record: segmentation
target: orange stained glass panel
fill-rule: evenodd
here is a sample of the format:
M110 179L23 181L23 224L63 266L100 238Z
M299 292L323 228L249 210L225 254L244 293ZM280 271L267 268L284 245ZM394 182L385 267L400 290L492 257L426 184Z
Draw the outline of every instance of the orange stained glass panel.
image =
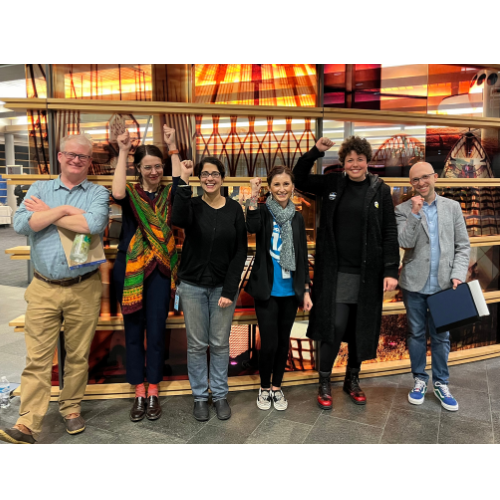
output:
M196 64L194 74L194 102L199 103L278 106L316 106L317 86L316 65L310 64Z
M76 99L132 100L137 101L147 101L152 99L152 66L143 64L130 64L126 65L110 64L67 64L65 65L54 65L55 81L55 97L60 97Z

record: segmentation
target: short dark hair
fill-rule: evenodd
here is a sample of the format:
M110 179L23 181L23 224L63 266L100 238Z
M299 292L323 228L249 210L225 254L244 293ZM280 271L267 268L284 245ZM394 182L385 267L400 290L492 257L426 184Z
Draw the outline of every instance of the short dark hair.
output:
M339 151L339 159L342 165L344 165L346 156L352 152L350 151L354 151L358 154L363 154L367 158L367 162L371 161L373 155L371 146L369 142L364 138L356 136L351 136L345 140L341 145Z
M142 176L140 170L140 164L142 160L145 156L151 156L158 157L163 164L163 155L161 151L157 146L151 145L144 145L139 146L136 150L134 154L134 167L136 170L138 180L142 183Z
M224 179L225 175L225 168L223 164L218 158L209 156L205 156L200 162L197 166L196 169L197 175L200 179L201 173L205 164L208 163L212 164L216 166L220 174L222 179Z
M286 174L290 176L292 183L294 183L294 175L292 171L289 167L285 166L274 166L268 174L267 179L268 185L270 186L272 182L272 179L277 175Z

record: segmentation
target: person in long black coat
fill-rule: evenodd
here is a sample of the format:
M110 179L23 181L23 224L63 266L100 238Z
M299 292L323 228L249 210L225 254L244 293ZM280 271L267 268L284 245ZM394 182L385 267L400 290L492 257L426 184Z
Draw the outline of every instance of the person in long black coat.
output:
M319 196L322 200L320 225L317 231L314 282L312 289L312 301L314 305L311 311L307 335L311 339L321 341L320 354L318 404L323 409L332 409L330 374L342 341L349 341L349 357L344 388L355 404L366 404L366 396L359 386L359 374L361 362L376 357L381 321L383 292L396 289L399 263L399 251L396 222L390 188L378 176L368 173L368 163L373 155L367 139L352 137L345 140L339 151L339 157L344 169L343 174L310 175L314 162L335 144L327 138L321 138L313 148L299 159L293 171L297 189Z

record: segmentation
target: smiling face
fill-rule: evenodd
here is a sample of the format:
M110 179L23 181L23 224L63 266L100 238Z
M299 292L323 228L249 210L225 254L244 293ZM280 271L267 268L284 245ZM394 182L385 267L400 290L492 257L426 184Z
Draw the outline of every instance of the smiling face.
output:
M271 181L269 188L274 199L284 208L287 206L289 200L292 195L294 189L294 185L290 176L290 175L283 173L274 176Z
M146 187L153 189L157 187L160 183L163 175L163 167L162 160L156 156L146 155L141 160L139 169L144 183L145 183Z
M346 155L344 163L344 169L346 173L351 180L359 182L365 180L366 178L368 167L367 157L363 154L358 154L355 150L351 150L349 154Z
M88 146L80 144L75 140L68 140L64 146L64 152L59 152L58 157L61 167L61 175L63 179L65 178L70 180L75 183L78 183L82 181L86 178L91 161L92 150L89 150ZM79 156L75 155L83 155L83 159ZM74 158L70 157L75 154Z
M200 181L202 189L208 194L212 194L219 191L223 181L222 177L216 165L209 163L205 163L202 168L200 175Z
M437 176L431 164L426 162L417 162L410 170L410 182L417 194L423 197L426 201L434 199L435 187Z

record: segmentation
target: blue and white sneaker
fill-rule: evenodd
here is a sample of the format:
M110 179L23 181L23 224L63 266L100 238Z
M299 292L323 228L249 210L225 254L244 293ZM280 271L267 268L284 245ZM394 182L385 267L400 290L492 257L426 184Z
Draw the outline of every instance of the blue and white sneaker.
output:
M411 404L418 405L423 404L427 390L427 386L426 382L418 378L414 378L414 385L413 389L409 392L408 396L408 400Z
M450 411L457 411L459 407L457 402L449 390L448 385L439 382L434 383L434 393L441 403L442 407Z

